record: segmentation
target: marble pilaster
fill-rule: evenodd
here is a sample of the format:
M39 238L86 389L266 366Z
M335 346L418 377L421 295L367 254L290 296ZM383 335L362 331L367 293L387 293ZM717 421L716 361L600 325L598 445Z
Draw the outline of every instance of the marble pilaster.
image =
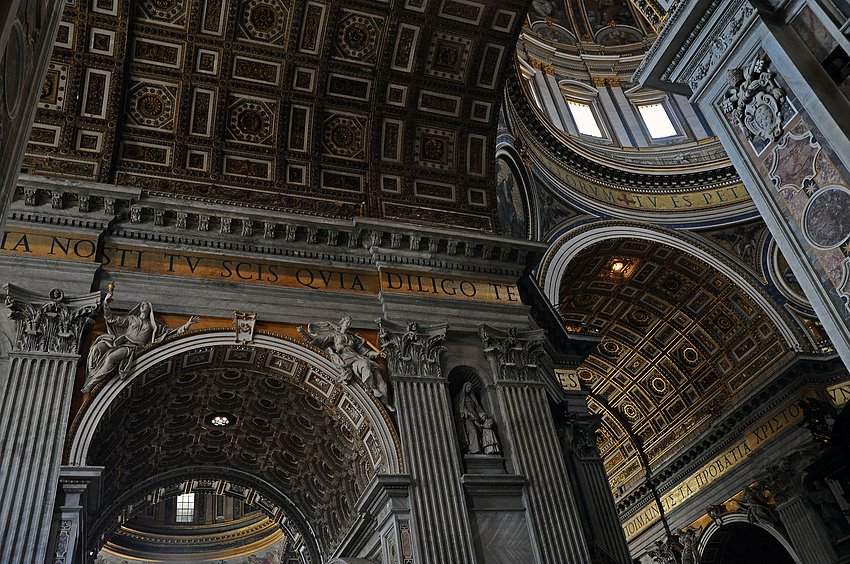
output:
M584 515L596 549L602 551L615 562L628 563L631 559L620 522L616 511L616 507L602 459L596 443L596 433L600 426L601 418L587 413L585 393L579 391L581 402L565 402L561 404L562 412L557 428L562 447L567 459L567 465L574 477L575 490L584 507ZM570 410L567 405L581 405L584 412L578 413Z
M12 349L9 353L9 371L0 390L0 405L4 406L5 413L0 423L0 496L4 501L0 510L0 562L43 563L45 557L57 491L62 452L82 337L94 320L100 301L100 292L67 299L60 290L52 290L47 298L9 284L5 286L8 314L13 321Z
M416 563L447 562L462 564L475 562L468 514L460 481L462 471L460 456L457 448L451 407L446 388L446 380L440 368L440 356L444 349L443 345L447 324L424 327L411 322L406 328L380 319L380 344L386 353L391 381L393 385L400 434L407 472L411 475L410 502L412 518L413 546L417 554Z
M590 558L575 499L569 484L569 478L555 429L544 385L540 378L539 358L543 353L543 330L525 331L510 329L506 332L482 325L479 329L485 357L489 359L495 378L496 396L503 414L503 440L511 444L513 472L526 478L525 494L532 536L536 542L539 561L547 563L589 563Z

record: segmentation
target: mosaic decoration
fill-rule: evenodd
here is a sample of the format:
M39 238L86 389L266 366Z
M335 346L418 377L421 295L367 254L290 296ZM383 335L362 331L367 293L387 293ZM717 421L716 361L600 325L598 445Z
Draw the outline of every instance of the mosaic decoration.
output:
M734 400L793 353L760 307L730 280L700 260L672 248L645 241L618 239L592 245L573 259L562 282L558 307L567 325L598 331L603 340L601 346L580 365L576 374L592 392L589 404L593 411L602 414L602 432L599 444L612 487L626 486L644 479L636 449L622 423L627 420L632 432L639 437L653 467L708 422L713 414Z
M501 233L506 236L522 238L527 237L529 222L527 216L525 201L521 182L506 159L497 158L497 203Z
M494 176L496 109L509 51L520 29L525 5L517 0L502 2L497 9L476 0L408 0L397 7L385 2L331 4L320 0L140 0L133 4L112 0L66 3L24 164L28 172L133 186L147 194L345 217L362 215L494 231L498 222ZM423 170L428 170L428 185L416 186Z

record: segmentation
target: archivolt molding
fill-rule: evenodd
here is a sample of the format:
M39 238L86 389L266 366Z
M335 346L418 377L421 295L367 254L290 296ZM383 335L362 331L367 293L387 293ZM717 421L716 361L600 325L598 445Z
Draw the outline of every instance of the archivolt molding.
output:
M724 514L721 521L712 521L703 532L698 542L697 551L701 557L701 562L707 547L713 536L721 531L722 527L735 523L742 523L751 524L744 513L732 513L730 514ZM791 556L795 562L799 564L801 561L789 541L782 533L772 526L765 524L759 523L752 525L763 529L776 539Z
M268 481L238 470L205 465L162 473L138 484L129 491L107 503L99 512L99 516L89 529L90 538L96 546L102 546L122 523L149 505L185 493L212 493L227 495L241 500L258 508L283 530L292 545L304 547L300 552L303 564L317 564L321 562L321 550L315 533L306 517L286 495Z
M664 244L691 255L703 261L729 279L748 295L764 312L777 328L787 346L792 349L798 349L800 340L792 328L770 302L766 296L739 272L705 249L669 231L658 228L626 222L604 222L563 234L551 245L549 252L542 262L538 279L540 284L551 303L558 303L560 284L571 260L584 249L596 243L610 239L633 238Z
M176 336L160 345L141 350L133 372L125 379L113 378L94 391L89 401L84 405L72 426L68 439L70 446L67 458L70 465L85 466L96 430L103 419L126 398L134 381L153 368L167 361L200 349L208 350L217 346L228 346L266 351L294 357L326 375L336 374L337 370L325 353L305 343L297 342L284 336L261 331L256 333L253 345L237 345L233 338L232 329L217 329L187 332ZM328 391L323 398L327 406L327 398L335 398L335 407L339 407L346 403L362 413L367 430L361 431L364 438L371 437L382 454L372 462L377 472L394 474L403 472L403 462L399 438L385 411L360 385L354 383L344 386L334 381L328 380L333 389ZM309 393L318 396L317 389L308 389Z

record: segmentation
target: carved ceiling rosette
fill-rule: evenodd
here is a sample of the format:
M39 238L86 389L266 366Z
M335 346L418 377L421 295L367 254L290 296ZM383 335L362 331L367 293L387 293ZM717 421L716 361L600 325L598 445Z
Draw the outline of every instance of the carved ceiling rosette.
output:
M543 351L544 333L542 329L527 331L519 331L515 326L504 332L482 324L478 326L484 354L489 360L497 380L522 382L535 381L539 379L537 374L539 366L538 362Z
M444 323L425 326L421 326L415 322L410 322L405 326L381 319L375 320L380 328L380 343L387 360L390 377L441 378L440 356L447 349L443 345L448 324Z
M14 321L16 334L13 340L14 351L66 354L77 355L85 331L94 324L94 319L99 309L100 299L100 292L67 299L61 289L52 289L49 293L47 299L37 293L29 291L11 284L7 284L5 301L9 318Z

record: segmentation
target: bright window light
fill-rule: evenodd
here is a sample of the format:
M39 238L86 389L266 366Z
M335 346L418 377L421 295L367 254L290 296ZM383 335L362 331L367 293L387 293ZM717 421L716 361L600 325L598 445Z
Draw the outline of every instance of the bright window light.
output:
M194 522L194 506L195 496L194 492L189 494L182 494L178 496L177 501L176 522L181 523L189 523Z
M644 105L638 106L639 110L652 138L658 139L676 135L677 133L663 105L659 104Z
M570 101L568 101L568 106L579 131L582 134L600 138L603 136L597 122L589 105Z

